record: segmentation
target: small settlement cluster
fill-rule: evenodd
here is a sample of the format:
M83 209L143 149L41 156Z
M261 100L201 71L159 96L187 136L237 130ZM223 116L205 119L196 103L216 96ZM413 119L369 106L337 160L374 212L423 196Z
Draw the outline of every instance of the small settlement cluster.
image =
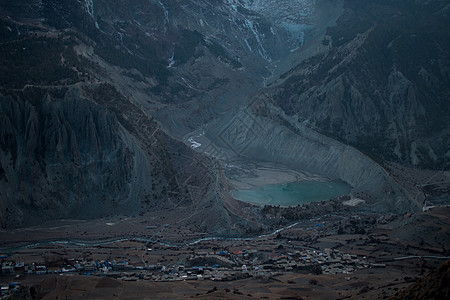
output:
M366 258L343 253L334 249L327 248L322 251L310 249L292 252L288 252L275 256L268 257L255 250L249 250L198 252L191 254L184 264L165 265L161 264L151 265L142 265L132 264L127 261L105 260L96 261L92 260L69 260L58 268L51 268L43 264L16 262L3 260L1 267L1 274L16 279L23 275L63 274L72 273L97 276L111 277L127 281L147 280L152 281L212 280L234 280L251 277L267 278L288 272L303 272L317 274L347 274L359 269L374 266ZM1 290L3 295L8 293L19 285L18 281L2 285Z

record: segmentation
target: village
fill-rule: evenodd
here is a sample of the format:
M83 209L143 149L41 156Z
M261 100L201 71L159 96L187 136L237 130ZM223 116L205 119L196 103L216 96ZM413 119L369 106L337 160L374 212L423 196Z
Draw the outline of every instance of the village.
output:
M109 277L125 281L157 281L161 282L195 280L228 281L252 277L259 278L268 278L290 272L311 273L316 275L321 274L349 274L359 269L373 267L379 267L379 264L372 263L365 257L359 257L355 255L346 254L334 249L327 248L323 251L307 250L283 253L283 246L279 245L276 250L281 253L274 257L269 254L270 250L260 251L255 249L249 250L197 252L188 256L185 264L164 265L160 263L152 265L131 263L126 260L84 260L68 259L64 264L58 267L53 267L40 263L29 263L8 261L8 256L2 256L1 274L13 279L7 284L3 283L1 287L2 295L6 295L18 288L20 284L15 280L27 276L58 274L76 274L90 276ZM150 248L144 250L151 252Z
M301 283L301 288L312 293L320 289L328 294L327 284L334 284L342 296L360 292L373 293L376 288L385 289L387 293L407 285L415 278L439 266L443 259L448 256L444 232L440 233L437 226L435 231L442 235L441 240L425 235L413 235L414 239L398 239L406 235L401 228L413 218L412 214L384 216L369 213L356 215L352 212L338 214L327 214L300 222L279 225L275 225L271 232L251 237L219 238L199 235L195 236L186 228L180 235L179 229L170 219L161 224L154 225L150 222L128 219L109 225L113 220L101 220L96 223L78 223L77 227L71 226L54 227L59 236L75 234L67 229L75 229L80 239L72 240L59 238L38 243L34 241L37 230L18 230L15 236L11 235L9 248L4 247L0 255L1 268L0 275L1 299L15 298L23 291L30 293L32 287L73 280L110 286L122 285L134 293L142 288L161 287L161 298L170 289L183 289L182 295L194 295L210 292L213 287L221 288L221 293L235 293L233 286L241 286L239 292L262 295L268 293L262 286L275 290L295 287ZM446 214L437 209L425 212L422 228L435 225L436 219L431 214L438 216ZM377 287L369 291L365 286L371 287L369 277L378 280ZM14 243L14 239L29 240L26 244ZM85 232L89 233L90 240L86 238ZM121 229L127 236L116 229Z

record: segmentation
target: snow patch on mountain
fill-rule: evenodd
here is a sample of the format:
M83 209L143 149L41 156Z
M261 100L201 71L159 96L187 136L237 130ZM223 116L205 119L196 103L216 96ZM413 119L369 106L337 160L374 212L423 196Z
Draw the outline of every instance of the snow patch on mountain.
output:
M231 7L233 11L237 12L237 6L240 5L236 0L228 0L228 2Z
M272 22L280 29L288 33L290 45L295 50L304 45L306 32L313 28L312 19L316 0L274 0L270 1L264 0L243 0L239 1L245 8L259 13L270 20ZM236 0L227 0L230 2L236 2Z
M94 5L93 0L78 0L78 2L82 4L84 8L84 9L90 16L94 18Z
M158 1L158 3L162 8L164 12L165 19L167 23L168 25L169 23L169 15L168 11L164 5L161 1Z
M250 20L246 19L245 22L246 27L251 30L251 31L255 37L256 40L259 46L258 52L263 58L270 62L271 60L272 59L268 56L267 52L264 47L262 42L261 41L260 37L260 33L259 33L256 25Z

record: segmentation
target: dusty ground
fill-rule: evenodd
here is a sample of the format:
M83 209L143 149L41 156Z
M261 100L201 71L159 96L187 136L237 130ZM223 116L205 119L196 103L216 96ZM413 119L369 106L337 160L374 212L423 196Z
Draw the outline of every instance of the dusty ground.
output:
M424 202L424 207L438 205L450 205L450 172L448 171L425 170L402 166L395 163L386 163L385 167L392 177L416 200Z
M307 212L316 211L308 218L303 218L295 226L288 228L289 222L280 222L280 212L261 216L268 225L265 230L275 233L258 237L256 233L249 239L231 239L203 240L208 234L193 226L184 226L188 221L169 211L163 216L156 212L134 217L117 216L95 220L65 220L49 222L41 226L0 232L0 253L10 254L4 261L21 261L28 263L46 264L50 270L55 270L65 263L77 260L127 260L133 265L142 267L159 264L166 266L185 265L190 255L215 250L255 250L265 255L269 259L286 253L311 249L322 251L326 248L331 248L366 259L380 266L357 270L348 274L312 274L306 270L283 271L279 275L248 278L230 281L195 280L171 282L156 282L147 280L129 281L76 274L54 275L22 275L18 277L0 276L0 285L19 281L22 286L15 299L25 299L33 291L37 298L50 299L182 299L189 298L212 299L385 299L395 295L436 269L450 257L450 207L435 207L423 212L394 215L383 215L372 213L363 213L351 208L338 211L330 210L333 204L313 203L306 208ZM448 191L449 172L426 171L422 172L393 165L390 171L411 192L417 192L417 197L444 199ZM251 172L230 168L234 184L241 188L286 182L311 178L309 174L294 172L272 165L260 165L251 167ZM253 213L256 208L246 208ZM195 216L196 212L187 215Z
M238 162L237 164L227 165L227 175L230 179L232 186L236 189L247 189L264 186L300 181L311 180L318 180L323 178L306 173L292 170L284 166L271 163L251 162Z
M385 268L371 268L358 270L349 274L326 275L314 275L304 271L285 272L280 275L261 278L249 278L223 282L206 280L201 281L155 282L143 280L130 282L109 278L78 275L23 275L18 278L0 276L1 285L16 280L28 289L33 286L37 294L44 299L111 299L216 298L248 299L253 298L282 299L383 299L391 296L414 283L416 279L438 268L450 254L450 208L442 207L415 214L380 216L370 214L325 216L320 219L310 220L288 229L283 230L278 234L246 240L222 240L206 241L179 247L170 247L159 244L136 240L117 241L102 245L42 244L9 250L11 255L7 260L44 263L55 268L72 259L126 259L132 264L142 266L160 263L164 265L184 264L191 253L198 253L215 249L240 250L244 249L265 252L269 257L296 250L334 248L346 253L366 257L373 263L385 263ZM144 220L109 219L86 222L65 221L54 226L18 230L6 236L2 233L2 246L22 244L45 239L53 240L77 236L93 242L98 238L112 240L126 234L150 237L156 234L162 242L166 237L172 241L171 235L178 235L177 229L161 226L153 232L145 227ZM366 233L353 233L351 227L366 224ZM198 237L182 236L184 243ZM316 227L317 222L325 223L326 227ZM341 226L345 232L336 233ZM412 256L434 256L418 258Z
M288 274L269 279L256 279L252 278L226 282L197 281L171 282L127 282L114 279L75 275L59 276L47 276L38 282L32 279L23 282L24 284L35 285L38 292L44 299L91 299L183 299L187 298L206 299L216 298L221 299L297 299L340 299L352 297L358 299L382 298L383 294L379 295L379 288L385 288L389 292L409 285L404 281L391 285L388 281L403 275L400 271L382 275L380 272L364 270L351 275L328 275L318 276L310 275ZM378 284L374 285L375 280Z

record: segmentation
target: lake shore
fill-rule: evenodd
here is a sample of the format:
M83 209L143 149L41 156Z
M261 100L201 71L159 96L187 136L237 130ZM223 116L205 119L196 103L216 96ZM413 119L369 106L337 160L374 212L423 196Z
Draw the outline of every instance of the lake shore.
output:
M286 183L306 181L324 181L329 180L324 177L290 169L285 166L272 164L273 163L258 163L231 165L226 165L226 174L229 179L233 189L238 190L252 189L256 187L261 187L269 185L273 185Z
M288 206L311 202L327 200L350 192L350 188L345 192L341 182L336 182L331 179L290 169L285 166L268 163L252 162L253 163L226 165L227 174L232 186L231 193L233 197L241 201L257 205L275 205Z

